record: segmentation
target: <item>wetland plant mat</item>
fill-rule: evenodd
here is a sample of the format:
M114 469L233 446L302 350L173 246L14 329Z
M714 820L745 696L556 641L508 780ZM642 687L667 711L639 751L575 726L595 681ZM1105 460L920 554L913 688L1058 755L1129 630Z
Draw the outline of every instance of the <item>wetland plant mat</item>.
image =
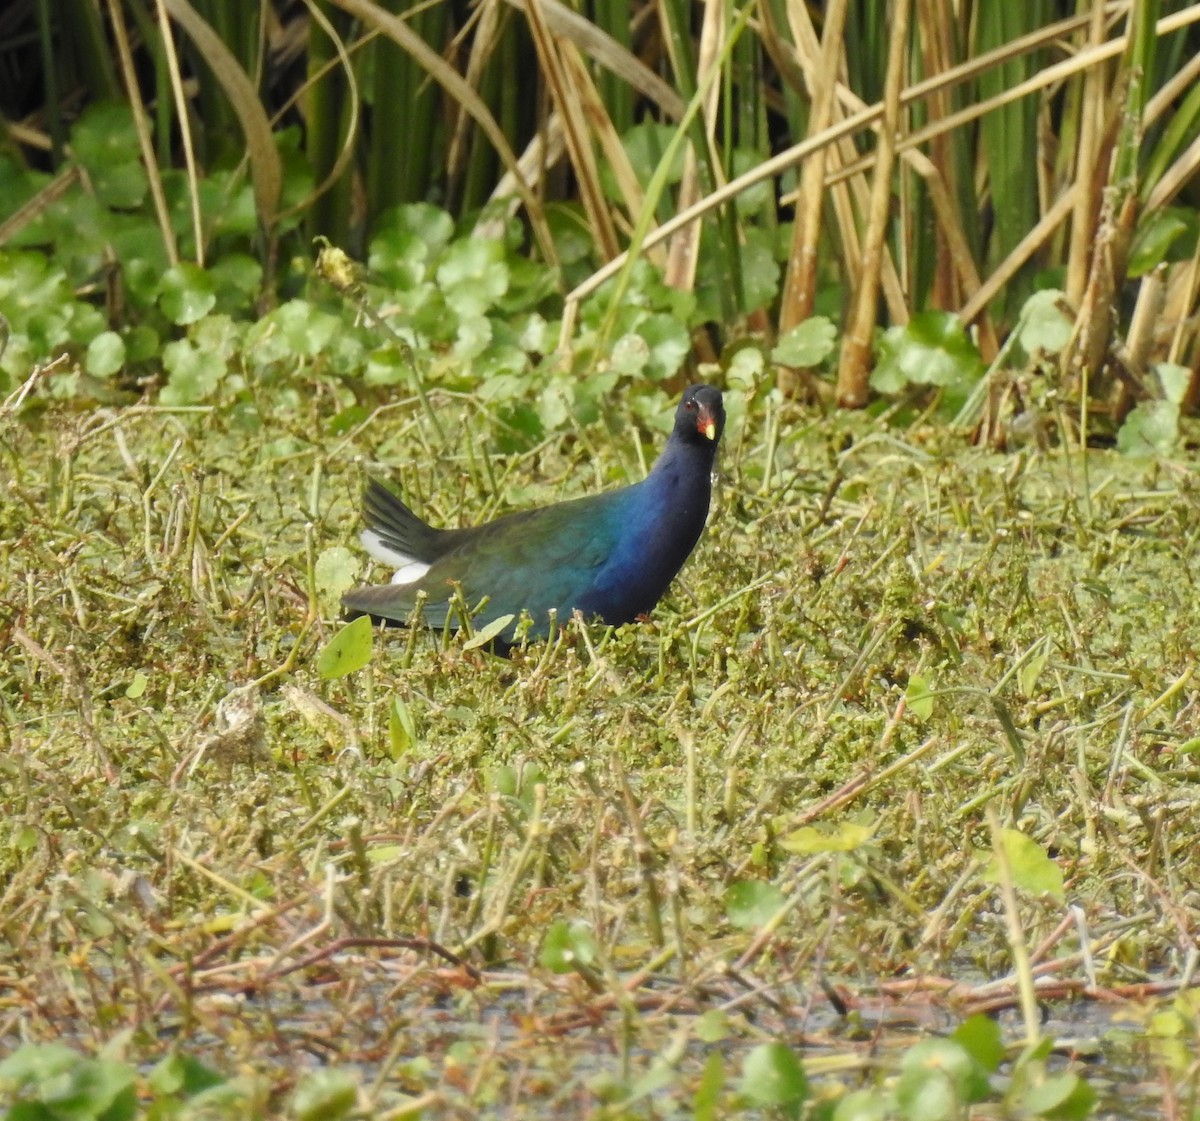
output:
M585 424L486 462L477 449L506 435L485 405L471 398L437 399L441 432L414 400L345 426L336 394L230 406L83 410L55 401L0 416L5 481L0 511L0 805L0 1105L13 1117L811 1117L1196 1116L1199 743L1195 680L1200 489L1191 462L1065 451L986 455L945 430L884 431L864 417L819 417L741 402L733 392L714 512L701 546L651 620L612 631L567 623L549 640L495 659L468 633L344 632L335 609L340 592L368 574L355 534L364 475L392 477L438 525L458 524L636 479L646 458L622 400L617 425Z

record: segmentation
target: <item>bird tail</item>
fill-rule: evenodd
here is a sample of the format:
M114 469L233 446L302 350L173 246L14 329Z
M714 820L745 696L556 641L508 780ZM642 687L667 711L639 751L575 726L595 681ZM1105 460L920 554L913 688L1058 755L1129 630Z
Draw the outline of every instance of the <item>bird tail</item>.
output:
M364 493L363 506L365 527L361 534L364 546L371 555L381 562L400 568L414 564L431 565L445 548L440 539L444 532L428 525L416 515L397 497L376 480L369 479Z
M416 606L416 597L398 595L394 585L385 584L358 587L345 594L342 599L344 617L349 621L365 615L371 617L374 622L392 625L405 625ZM443 626L450 609L447 603L428 602L422 606L421 620L425 626L439 628Z

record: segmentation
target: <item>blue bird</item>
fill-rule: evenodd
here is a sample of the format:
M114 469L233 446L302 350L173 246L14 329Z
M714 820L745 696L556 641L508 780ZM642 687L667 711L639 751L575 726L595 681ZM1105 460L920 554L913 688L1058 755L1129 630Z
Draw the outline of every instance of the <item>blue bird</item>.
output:
M545 637L552 609L562 624L577 610L586 618L618 626L651 612L696 545L708 515L714 457L725 423L722 395L714 386L696 385L686 390L677 408L673 433L646 479L624 488L504 516L477 527L438 530L424 522L378 481L369 480L364 497L363 545L374 558L396 569L391 584L356 588L342 598L347 615L404 623L416 607L420 592L426 596L421 618L427 626L442 627L451 611L449 600L458 585L468 606L488 597L486 605L473 619L477 628L510 613L515 620L496 643L502 651L512 643L522 610L531 616L530 637Z

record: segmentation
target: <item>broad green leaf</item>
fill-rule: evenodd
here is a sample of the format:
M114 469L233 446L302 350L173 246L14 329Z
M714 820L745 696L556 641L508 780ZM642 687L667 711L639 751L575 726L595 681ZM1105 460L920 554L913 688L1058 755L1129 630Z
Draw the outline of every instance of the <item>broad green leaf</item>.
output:
M949 312L927 311L914 316L906 325L893 327L884 333L879 346L879 360L870 380L871 386L880 392L895 393L910 385L960 386L974 384L982 375L984 368L978 352L958 318Z
M445 295L446 301L462 318L481 315L493 307L508 289L509 277L508 267L504 259L505 251L501 242L480 238L467 238L453 243L446 250L436 272L437 283Z
M92 339L88 345L85 363L87 371L94 376L102 378L111 376L122 368L125 362L126 353L124 340L115 331L104 331Z
M545 206L546 221L555 245L559 261L566 271L564 287L568 288L578 283L593 271L594 266L590 263L595 244L589 232L589 224L579 203L551 202Z
M486 645L491 642L505 630L514 620L516 616L510 612L494 619L473 634L463 645L464 650L475 649Z
M319 674L324 680L343 677L364 667L370 662L373 649L373 626L369 616L361 616L341 628L325 646L318 656L316 667Z
M474 375L484 380L483 384L487 384L493 379L501 377L510 377L516 379L527 391L529 363L527 355L518 346L505 344L488 346L471 364L471 369Z
M317 591L324 607L328 610L335 610L342 595L356 584L361 567L361 562L358 556L344 546L334 546L324 550L317 556L314 568L314 577Z
M1087 1082L1071 1071L1048 1076L1038 1084L1029 1088L1023 1096L1022 1104L1034 1115L1059 1121L1081 1121L1091 1113L1096 1100L1096 1094Z
M357 1079L348 1069L334 1067L305 1073L292 1095L292 1112L299 1121L335 1121L348 1115L355 1108L357 1097Z
M247 240L256 239L260 233L259 215L255 201L253 185L243 171L231 169L226 171L216 170L210 172L200 182L202 210L205 218L212 223L210 234L241 238ZM190 238L193 233L191 214L191 193L186 172L182 169L163 169L164 184L173 177L177 184L177 205L173 209L173 223L176 229ZM217 260L227 255L223 252Z
M651 378L661 381L673 376L678 370L691 349L691 338L687 326L668 314L652 314L643 319L635 330L647 344L649 351L645 372Z
M515 797L518 789L518 776L514 767L507 765L502 765L491 768L486 774L489 791L508 797Z
M630 165L638 182L644 186L648 184L670 142L673 130L669 125L648 121L632 127L622 135L621 142ZM627 202L607 160L600 165L600 180L603 191L609 199L621 202ZM684 153L681 148L675 155L668 173L667 185L678 183L682 174Z
M832 1114L831 1121L886 1121L889 1115L890 1102L887 1096L875 1090L854 1090L839 1101Z
M804 368L817 366L833 353L836 343L836 327L827 317L813 316L789 330L771 351L771 360L785 366Z
M607 368L620 375L628 377L638 377L646 367L650 359L650 349L646 340L636 333L628 333L619 337L612 346L608 357Z
M897 1100L903 1116L914 1121L936 1121L959 1117L963 1106L982 1099L987 1095L989 1087L986 1073L959 1043L948 1039L929 1039L916 1044L906 1052L901 1062L901 1073L896 1088Z
M850 852L859 848L870 840L873 834L873 827L855 821L846 821L831 831L811 826L804 826L779 839L778 846L786 851L802 855L812 855L831 852Z
M486 316L480 315L463 319L458 323L453 350L454 358L460 361L469 361L482 354L492 341L493 337L492 321Z
M326 430L329 435L334 436L343 435L362 424L371 416L371 411L366 405L355 404L342 409L329 420Z
M262 283L263 271L261 264L248 254L231 252L222 254L210 264L209 273L214 282L219 306L222 311L236 314L251 306L259 292Z
M409 708L402 698L395 695L389 708L389 754L393 761L399 760L416 742L416 732L415 721Z
M370 350L363 376L364 383L372 386L401 384L412 376L405 351L395 343L389 342Z
M405 292L415 289L428 278L430 255L432 251L428 243L412 232L398 229L381 229L372 240L368 261L372 280L388 285L391 289Z
M727 371L727 378L731 384L743 383L747 386L755 386L761 377L765 367L765 360L762 350L756 346L748 345L737 350L730 361Z
M235 354L243 343L244 326L229 315L222 313L213 313L204 317L189 329L188 337L198 348L214 351L227 360Z
M1018 830L1006 828L1000 831L999 842L1003 847L1014 885L1030 895L1038 896L1046 894L1060 903L1065 899L1062 871L1041 846ZM993 855L982 874L988 882L999 882L999 872Z
M24 1043L0 1062L0 1081L23 1086L49 1081L64 1075L84 1060L83 1056L65 1044L56 1042L44 1043Z
M1166 260L1172 247L1189 229L1189 224L1178 210L1170 208L1151 213L1140 225L1136 233L1126 273L1130 279L1138 278L1151 271Z
M24 1044L0 1064L0 1086L15 1086L24 1091L29 1108L23 1111L25 1117L39 1121L56 1121L60 1118L86 1120L96 1118L105 1121L130 1121L136 1114L135 1070L126 1063L107 1059L92 1059L62 1044ZM9 1117L21 1116L10 1112Z
M539 313L531 313L522 318L516 342L522 350L528 353L540 354L553 351L556 341L550 323Z
M707 1043L719 1042L729 1037L732 1031L728 1015L720 1009L709 1009L698 1018L695 1024L695 1033L697 1038Z
M740 246L737 265L741 275L743 302L742 312L748 313L767 307L775 298L778 293L782 270L772 251L769 231L754 226L746 227L746 241Z
M913 1069L904 1071L897 1083L895 1093L901 1117L908 1121L955 1121L963 1115L960 1101L952 1082L946 1074L938 1070Z
M911 675L905 694L907 708L919 721L924 722L932 716L934 707L934 699L926 679L919 675Z
M431 251L436 251L449 243L454 234L454 222L450 214L441 208L429 203L418 202L400 206L385 213L377 222L378 236L385 236L394 232L407 234L417 239Z
M578 919L569 923L564 920L556 920L547 930L539 956L541 966L559 974L574 972L581 966L585 968L595 963L598 950L589 925Z
M1018 685L1021 693L1024 697L1029 698L1034 697L1038 681L1049 659L1049 652L1045 650L1040 653L1029 658L1023 663L1018 673Z
M1141 401L1128 415L1117 434L1117 448L1122 454L1141 457L1171 454L1175 449L1178 441L1180 412L1179 406L1168 400Z
M768 882L757 880L743 880L731 884L725 893L725 908L728 919L737 928L748 929L764 926L783 905L785 897L778 887Z
M1172 363L1162 362L1154 365L1153 370L1157 377L1163 393L1165 400L1181 407L1185 399L1192 380L1192 372L1188 367Z
M794 1106L803 1102L808 1094L807 1080L802 1064L790 1048L781 1043L773 1042L758 1045L746 1056L738 1089L740 1094L753 1104L760 1106Z
M139 699L145 692L148 682L146 674L139 670L135 672L129 684L125 690L125 696L130 699Z
M160 401L166 405L191 405L204 401L215 391L228 372L228 364L220 353L208 348L197 347L190 339L178 339L163 346L162 357L163 368L168 373L168 383L161 392Z
M161 345L161 340L157 331L152 327L146 324L138 324L129 329L124 333L125 355L127 362L138 362L147 361L158 355Z
M515 323L520 313L536 313L535 309L547 300L552 300L559 290L559 275L556 270L545 267L542 263L517 255L511 255L505 259L510 276L507 291L495 302L497 310L504 313L505 319ZM541 351L553 350L555 343L551 342L548 346L535 348Z
M476 391L480 400L487 402L498 402L518 399L524 396L528 389L527 380L510 373L505 374L497 374L479 385Z
M392 844L373 846L367 850L367 858L371 863L384 864L397 859L410 850L406 849L403 845Z
M280 356L287 358L297 355L310 358L319 356L330 345L335 335L345 330L344 325L339 318L321 310L305 300L295 298L268 314L260 324L277 332Z
M148 182L138 154L137 138L132 112L127 105L115 102L100 102L85 109L72 129L71 138L72 151L87 170L91 189L105 206L120 209L137 208L145 198Z
M633 1082L623 1103L626 1107L652 1096L674 1083L677 1077L677 1073L672 1063L660 1056L652 1062L647 1070Z
M1006 1054L1000 1027L996 1020L984 1014L980 1013L968 1017L952 1034L951 1039L961 1046L980 1068L990 1073L998 1069Z
M738 193L735 203L739 215L752 215L762 208L770 207L773 214L775 206L775 195L770 181L762 181ZM767 150L740 146L733 149L731 167L733 175L738 176L756 169L771 155ZM760 226L748 225L744 228L746 233L762 231Z
M1031 295L1022 308L1016 330L1017 340L1024 351L1031 356L1040 354L1058 355L1069 342L1073 329L1073 322L1068 312L1064 293L1057 289L1043 289Z
M226 1078L190 1055L178 1052L173 1052L153 1067L147 1077L148 1085L157 1093L175 1095L179 1094L190 1097L225 1083Z
M160 289L159 302L164 314L176 325L184 326L195 322L210 312L216 304L216 285L211 275L198 265L188 262L183 262L170 268L163 274Z

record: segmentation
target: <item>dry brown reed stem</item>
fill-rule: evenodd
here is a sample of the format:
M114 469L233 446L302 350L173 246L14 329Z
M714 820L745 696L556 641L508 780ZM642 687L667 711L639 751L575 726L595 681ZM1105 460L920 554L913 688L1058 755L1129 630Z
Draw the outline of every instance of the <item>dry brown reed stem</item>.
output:
M1117 398L1113 406L1114 417L1121 420L1133 405L1137 396L1145 393L1145 378L1155 337L1155 331L1162 315L1166 294L1164 281L1165 265L1143 276L1139 286L1138 297L1130 323L1125 346L1119 353L1118 358L1125 366L1129 376L1119 381Z
M849 135L840 135L824 158L823 188L831 205L837 232L839 249L848 287L855 288L858 284L862 238L858 216L869 209L870 186L867 176L872 159L860 160L854 140ZM799 81L789 79L804 90L810 82L803 76L820 69L819 60L803 65L801 59L818 60L822 51L808 9L801 5L789 9L790 27L796 46L766 37L763 42L774 42L774 56L781 61L784 74L801 74ZM880 283L890 316L897 322L907 317L907 303L891 252L886 249L881 262ZM845 113L857 114L867 105L849 89L843 80L835 80L833 88L835 100L827 127L836 128ZM840 73L845 71L845 58L839 57ZM856 168L852 175L843 173L849 167ZM788 195L781 200L788 203Z
M821 147L848 138L864 128L873 126L883 113L882 102L846 118L814 137L808 138L765 161L717 189L699 203L673 216L643 242L642 249L670 237L679 229L701 217L760 182L776 176L803 162ZM991 99L968 106L899 140L898 150L902 152L929 142L936 136L974 121L989 111L1034 92L1049 87L1121 53L1127 45L1124 35L1094 48L1087 49L1045 69ZM1015 43L910 86L900 96L904 104L926 97L937 90L967 81L989 66L998 65L1011 55ZM566 296L569 307L592 293L626 264L625 253L603 266ZM1155 33L1162 36L1200 21L1200 3L1158 20ZM1074 18L1017 41L1027 50L1080 25ZM827 185L853 176L872 164L871 156L827 176Z
M196 245L197 265L204 266L202 227L199 200L198 173L187 105L179 62L171 27L166 0L157 0L156 13L160 24L165 63L170 79L175 111L181 133L180 140L186 162L194 240Z
M179 263L178 250L163 187L161 173L153 143L145 104L140 94L137 74L135 70L123 8L119 0L109 0L109 9L119 65L132 113L142 160L146 168L149 188L165 251L169 264L173 266Z
M683 115L687 106L679 93L644 62L599 27L557 0L540 0L540 11L546 25L553 35L574 44L581 53L631 87L635 92L653 102L667 118L677 120ZM506 0L517 11L526 12L528 0Z
M569 160L577 179L581 200L600 254L607 261L620 252L616 230L600 184L598 167L581 102L568 76L564 56L575 48L553 38L542 15L540 0L529 0L526 9L530 31L538 54L540 68L563 125L565 145Z
M481 4L456 37L456 41L461 42L471 24L475 22L474 31L470 36L470 47L464 71L464 79L473 90L479 91L483 83L485 74L499 44L502 7L498 2ZM472 132L470 116L456 105L453 111L454 121L447 149L446 166L451 178L457 179L463 172L467 162Z
M982 283L955 204L953 190L953 164L947 152L942 154L942 166L916 148L900 142L901 159L924 180L933 207L939 243L944 246L955 275L954 298L934 303L947 309L958 307L965 294L977 291ZM850 196L834 188L832 197L837 217L848 287L858 287L859 239ZM891 322L905 322L908 315L908 302L890 252L885 247L880 278ZM872 158L859 159L852 141L845 137L836 144L842 170L857 169L851 182L855 200L865 209L870 195L865 177ZM999 346L992 320L983 315L978 325L980 350L988 362L994 356ZM857 114L867 109L867 104L842 83L834 87L839 108ZM810 55L816 53L816 38L810 23L797 21L792 31L798 43L804 43ZM843 173L830 172L823 177L823 186L838 187L846 177ZM947 140L946 132L935 134L930 142L935 150ZM797 211L804 212L804 185L797 193ZM944 90L939 88L931 92L930 101L944 101ZM976 319L986 305L984 301L971 316L963 316L964 323ZM818 162L816 156L804 164L804 171ZM781 318L781 333L789 327ZM940 111L943 116L949 111L948 104ZM931 117L937 117L931 106Z
M693 289L698 260L701 224L695 223L686 227L671 239L665 271L665 280L668 285L684 290ZM724 4L719 0L706 0L701 30L697 67L697 83L703 82L705 74L718 64L725 35ZM690 144L686 150L684 167L678 195L678 205L685 209L700 200L699 155ZM706 141L712 148L720 88L714 81L709 87L701 110ZM710 166L719 166L719 161L710 160Z
M782 335L811 316L815 298L820 230L825 189L824 184L827 148L822 146L802 168L792 243L786 268L778 329ZM801 57L801 63L807 57L809 64L804 71L812 104L809 120L809 137L819 133L828 127L833 112L847 6L846 0L831 0L826 10L823 37L814 68L812 55ZM803 378L801 371L781 366L777 374L777 385L785 394L795 395ZM796 26L801 17L789 7L794 40L799 44L805 41L802 28Z
M1091 261L1091 251L1099 209L1099 195L1101 187L1096 174L1105 110L1105 67L1102 63L1088 69L1085 74L1083 98L1080 107L1079 137L1075 173L1076 190L1067 267L1066 296L1072 307L1080 307L1084 297ZM1094 49L1102 44L1104 35L1104 9L1102 4L1094 2L1091 11L1090 44Z
M872 335L876 320L876 300L879 289L879 274L891 202L891 177L900 122L900 101L910 9L910 0L897 0L892 15L892 33L885 84L883 119L876 151L873 188L862 257L862 273L848 321L840 358L837 380L837 401L843 407L858 408L866 405L869 395L868 379L870 368Z
M610 118L589 71L578 51L563 42L562 49L564 72L567 77L568 87L578 99L584 120L590 126L595 142L599 144L623 199L629 219L626 223L626 234L642 212L645 204L643 189L615 126ZM596 187L603 193L596 166ZM620 216L619 212L611 215L614 226ZM655 251L648 256L656 260Z

